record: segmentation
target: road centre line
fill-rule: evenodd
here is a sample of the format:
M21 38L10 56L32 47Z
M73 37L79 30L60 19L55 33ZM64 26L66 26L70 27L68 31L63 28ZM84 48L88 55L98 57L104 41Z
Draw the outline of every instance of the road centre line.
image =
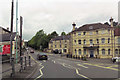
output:
M108 67L100 66L96 64L95 64L83 63L84 64L94 66L107 69L118 71L120 71L120 70L114 68Z

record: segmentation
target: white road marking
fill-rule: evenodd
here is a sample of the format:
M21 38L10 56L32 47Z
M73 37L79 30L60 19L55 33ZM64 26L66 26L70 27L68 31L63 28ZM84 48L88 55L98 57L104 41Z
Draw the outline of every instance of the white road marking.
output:
M80 64L76 64L81 67L87 68L89 68L85 66Z
M44 59L43 62L46 62Z

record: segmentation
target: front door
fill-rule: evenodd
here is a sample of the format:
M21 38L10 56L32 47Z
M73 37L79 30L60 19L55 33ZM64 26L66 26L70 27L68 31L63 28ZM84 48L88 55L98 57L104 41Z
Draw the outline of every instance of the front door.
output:
M92 50L90 50L90 58L94 57L94 51Z

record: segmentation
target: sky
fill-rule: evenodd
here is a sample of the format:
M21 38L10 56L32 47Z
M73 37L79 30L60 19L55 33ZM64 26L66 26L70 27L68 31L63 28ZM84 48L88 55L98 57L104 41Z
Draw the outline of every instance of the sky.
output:
M30 40L36 33L38 31L42 29L44 30L46 34L48 34L54 31L57 31L59 34L64 31L67 33L71 31L72 29L72 24L74 21L77 25L77 27L79 27L85 24L100 23L108 22L111 16L112 17L114 18L114 21L118 21L118 3L120 0L18 0L19 4L18 13L19 18L21 15L23 18L23 39L26 40ZM9 27L10 29L11 9L11 1L13 0L0 0L0 26L5 28ZM16 29L16 20L15 22L16 16L16 11L14 11L14 32ZM14 10L16 10L16 3L14 3ZM19 22L18 20L18 28L19 26L20 20ZM15 0L14 0L15 2L17 1ZM19 28L18 29L19 31Z

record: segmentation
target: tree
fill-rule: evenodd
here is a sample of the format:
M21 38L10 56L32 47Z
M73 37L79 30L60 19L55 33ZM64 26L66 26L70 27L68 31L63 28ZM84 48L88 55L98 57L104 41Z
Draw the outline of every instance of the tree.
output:
M61 36L66 35L66 34L67 33L63 32L62 31Z

